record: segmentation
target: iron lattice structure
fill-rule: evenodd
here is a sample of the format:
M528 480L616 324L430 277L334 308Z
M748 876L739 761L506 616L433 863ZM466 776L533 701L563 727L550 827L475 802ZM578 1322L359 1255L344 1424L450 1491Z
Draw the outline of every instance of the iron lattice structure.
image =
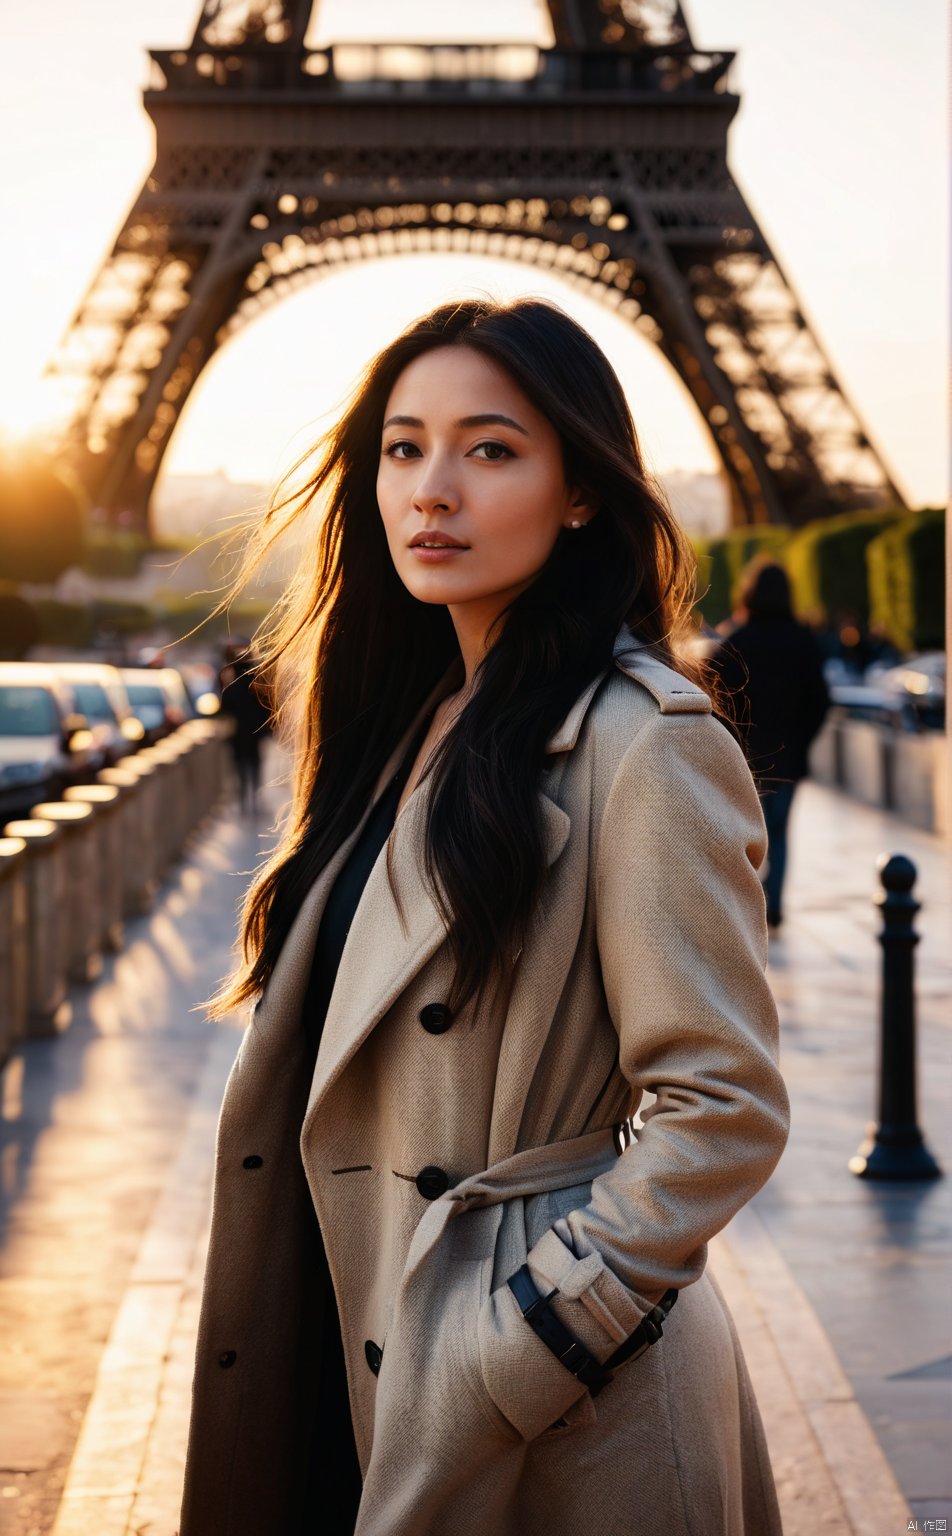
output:
M230 333L297 288L357 260L413 251L483 252L555 270L600 297L659 347L685 384L709 428L728 480L734 523L796 523L850 507L903 502L728 168L727 133L740 101L727 85L732 53L697 49L676 0L548 0L554 46L372 43L305 48L313 0L207 0L188 49L151 52L152 78L143 99L156 128L156 163L49 368L67 402L62 446L104 514L146 527L150 494L167 444L203 365Z

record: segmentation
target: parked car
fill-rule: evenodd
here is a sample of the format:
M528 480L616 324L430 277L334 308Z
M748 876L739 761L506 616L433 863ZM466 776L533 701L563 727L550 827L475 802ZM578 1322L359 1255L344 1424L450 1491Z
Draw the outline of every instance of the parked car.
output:
M853 718L864 719L914 733L930 729L942 729L945 721L946 666L944 652L929 652L909 657L899 665L876 663L867 668L861 680L830 681L831 701Z
M143 668L121 668L120 673L127 692L132 710L144 728L145 742L150 745L169 734L186 720L195 717L195 711L181 675L173 668Z
M73 688L50 666L36 663L15 662L0 664L0 824L28 814L34 804L60 797L65 786L88 779L98 768L100 756L85 716L78 711Z
M900 664L885 666L877 664L867 669L866 680L881 690L913 723L913 729L943 728L945 721L946 691L946 660L944 651L918 653L909 657Z
M216 669L207 663L181 663L179 670L184 680L197 715L207 717L217 714L221 709L220 696L218 690L218 675Z
M197 710L182 673L175 667L165 667L157 670L171 710L181 716L175 723L180 724L187 720L197 718Z
M59 662L51 664L56 672L68 682L73 689L78 709L86 716L96 746L102 752L104 764L110 767L144 742L144 727L134 714L119 669L113 666L91 662Z
M881 687L859 682L840 682L831 684L829 688L831 703L838 712L850 719L861 720L890 727L897 730L913 730L917 729L914 717L904 706L901 700Z

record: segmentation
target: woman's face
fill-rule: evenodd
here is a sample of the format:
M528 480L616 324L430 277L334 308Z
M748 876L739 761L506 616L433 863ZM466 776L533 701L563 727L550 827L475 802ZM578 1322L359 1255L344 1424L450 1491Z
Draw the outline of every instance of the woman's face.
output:
M449 606L455 620L480 614L487 622L534 579L547 560L562 527L589 519L589 510L565 482L560 440L550 421L536 409L502 368L467 346L446 346L429 351L408 364L396 381L386 405L377 484L378 503L394 565L406 588L420 601ZM454 541L454 548L426 549L419 541L438 543L445 534Z

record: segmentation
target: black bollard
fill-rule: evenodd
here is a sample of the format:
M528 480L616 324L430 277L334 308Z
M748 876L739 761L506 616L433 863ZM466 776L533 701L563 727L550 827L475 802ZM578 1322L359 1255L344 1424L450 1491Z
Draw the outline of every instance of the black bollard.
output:
M876 865L885 893L876 900L882 912L883 925L879 940L883 951L881 1009L879 1099L879 1123L868 1126L868 1137L848 1163L850 1171L861 1177L884 1180L923 1180L938 1177L942 1172L926 1145L917 1121L916 1098L916 1035L914 975L914 949L919 940L912 923L920 905L911 893L917 875L914 863L903 855L881 856Z

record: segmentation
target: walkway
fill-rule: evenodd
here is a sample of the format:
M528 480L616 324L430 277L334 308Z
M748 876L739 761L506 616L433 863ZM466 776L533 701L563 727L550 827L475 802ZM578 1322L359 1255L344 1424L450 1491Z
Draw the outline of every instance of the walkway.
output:
M907 1521L952 1520L952 1180L888 1186L856 1178L846 1168L875 1112L878 1068L878 962L875 861L880 852L904 852L919 870L918 976L919 1121L942 1168L952 1175L952 865L938 840L833 792L807 783L795 801L788 919L771 947L771 978L782 1021L782 1066L793 1104L790 1143L770 1182L711 1245L715 1271L738 1281L732 1300L760 1398L784 1505L785 1536L802 1536L823 1526L875 1536L906 1530Z
M235 910L245 879L270 839L228 817L200 836L152 915L131 925L129 947L87 994L78 993L75 1024L60 1040L34 1043L6 1069L3 1082L3 1239L0 1251L0 1536L174 1536L216 1117L241 1025L211 1027L197 1007L228 968ZM875 855L884 847L908 852L921 867L920 997L921 1121L944 1168L952 1168L948 1035L952 984L949 867L937 842L811 785L797 802L788 925L772 947L772 975L783 1019L783 1065L794 1106L790 1144L769 1184L711 1245L710 1260L736 1316L763 1413L789 1536L828 1528L870 1536L895 1536L911 1518L952 1521L949 1282L952 1224L947 1178L926 1186L874 1187L846 1171L875 1103L877 950L871 895Z

